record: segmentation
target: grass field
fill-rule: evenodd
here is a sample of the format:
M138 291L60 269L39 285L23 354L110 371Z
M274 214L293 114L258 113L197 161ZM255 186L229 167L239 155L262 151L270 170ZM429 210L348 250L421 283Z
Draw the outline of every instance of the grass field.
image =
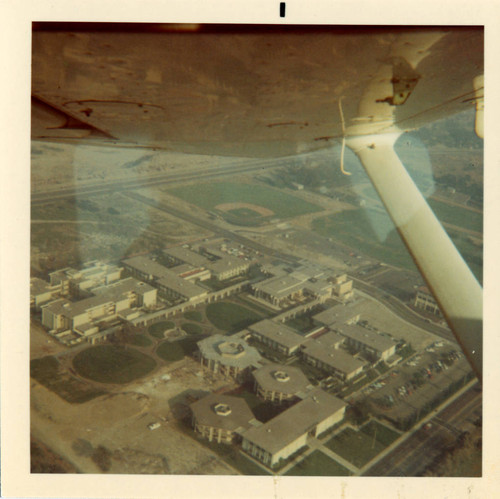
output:
M146 336L142 334L134 334L134 336L130 339L129 343L134 346L147 347L152 345L152 341Z
M320 207L279 190L256 184L249 184L225 182L215 182L213 183L188 185L169 190L171 194L207 210L212 210L218 205L228 203L249 203L264 207L272 211L275 217L283 218L294 217L299 215L321 211ZM239 214L254 218L257 214L252 209Z
M428 203L441 222L449 223L460 227L478 232L483 232L483 214L468 209L450 205L446 203L432 199L428 199Z
M83 403L108 392L102 390L98 390L91 387L62 370L58 360L52 356L46 356L46 357L35 359L30 362L30 376L65 400L71 403Z
M202 322L203 318L202 314L198 311L193 310L191 311L187 311L184 313L184 317L188 320L198 322Z
M164 332L167 330L172 329L175 325L173 322L169 321L162 321L152 324L148 329L148 333L152 336L156 338L163 339L164 337Z
M341 465L319 450L316 450L289 470L285 475L290 476L348 476L351 474L349 470Z
M165 341L160 344L157 349L156 353L159 357L168 362L172 362L182 360L184 356L192 354L196 350L197 346L197 342L199 338L191 338L185 338L181 340L171 342Z
M262 215L257 212L253 210L246 208L239 208L235 209L229 210L229 213L237 217L244 218L260 217Z
M399 433L376 421L372 420L364 425L361 429L361 431L371 438L375 437L378 442L385 447L384 448L388 446L394 442L400 435Z
M190 334L194 334L196 335L201 333L202 332L202 328L197 324L193 323L184 323L181 325L181 329L183 329L186 333Z
M251 310L240 305L229 302L218 302L214 303L208 304L206 308L206 315L209 321L216 327L230 333L239 331L264 318Z
M127 383L144 376L153 370L156 366L156 362L150 357L132 348L110 345L98 345L100 346L91 347L78 353L73 360L73 365L76 371L82 376L97 382L122 384Z
M355 209L345 211L332 215L314 220L312 226L313 230L326 237L331 237L368 256L393 265L412 270L417 270L405 247L395 229L393 224L388 215L374 210ZM379 242L374 226L382 233L388 234L385 240Z
M330 449L354 465L359 468L363 466L381 452L386 446L381 443L377 438L374 438L361 431L357 432L351 428L347 428L330 439L325 445Z

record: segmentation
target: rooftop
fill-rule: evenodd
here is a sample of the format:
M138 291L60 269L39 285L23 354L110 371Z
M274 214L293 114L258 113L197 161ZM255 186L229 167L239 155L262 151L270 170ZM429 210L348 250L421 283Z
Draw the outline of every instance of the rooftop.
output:
M241 430L252 427L251 421L256 419L247 403L243 398L213 393L191 404L190 407L198 424L219 428L231 431Z
M48 292L52 289L53 289L48 282L36 277L34 277L30 279L30 294L33 296Z
M269 452L273 454L284 448L287 445L291 443L310 430L316 425L345 407L346 403L339 399L319 389L315 389L304 399L261 426L256 428L251 428L243 434L243 437Z
M230 256L226 256L216 261L211 263L207 267L213 272L217 274L229 270L236 268L242 268L250 266L247 261L234 257Z
M300 291L304 286L304 282L288 275L284 276L276 276L257 283L253 285L254 288L277 298L284 298L295 292Z
M366 365L366 362L360 360L350 355L343 350L339 349L327 348L320 341L312 340L307 343L304 353L333 368L347 375Z
M190 281L178 276L175 272L167 270L167 271L161 279L157 281L158 286L162 286L171 290L176 293L189 299L204 295L208 293L206 289L199 286Z
M137 256L130 258L123 261L123 264L133 268L139 272L151 275L155 279L159 279L168 274L168 269L162 265L144 256Z
M366 303L365 300L357 300L357 301L344 305L339 304L332 307L313 316L313 319L317 322L328 326L344 324L348 323L352 321L357 322L358 318L362 312L363 307Z
M285 366L273 363L262 367L253 372L253 375L258 384L264 389L289 394L295 394L306 389L306 388L312 384L310 382L300 369L292 366Z
M204 358L220 362L225 365L236 367L243 369L250 366L256 365L261 358L259 352L254 348L248 345L243 339L231 337L227 337L219 334L217 334L201 340L197 343L201 353Z
M74 317L84 313L93 308L124 299L132 292L140 294L156 289L133 278L129 278L107 285L92 289L92 291L96 295L85 299L74 302L64 299L57 300L49 304L47 308L56 314L60 314L69 317Z
M163 250L163 253L177 259L196 267L205 266L211 261L204 256L190 249L177 246Z
M364 344L380 352L383 352L393 347L396 343L393 339L357 325L344 325L335 329L338 331L338 332L347 337Z
M265 319L248 327L249 330L267 338L288 348L294 348L299 346L306 341L304 337L300 335L290 328L281 323L275 322L269 319Z

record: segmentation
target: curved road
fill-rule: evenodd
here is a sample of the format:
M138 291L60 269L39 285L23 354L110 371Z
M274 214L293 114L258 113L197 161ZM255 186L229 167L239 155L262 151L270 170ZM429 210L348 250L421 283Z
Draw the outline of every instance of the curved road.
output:
M449 341L456 341L453 334L450 330L432 323L428 321L410 309L398 299L382 290L357 278L351 276L356 288L370 295L383 304L397 315L411 324L441 337Z

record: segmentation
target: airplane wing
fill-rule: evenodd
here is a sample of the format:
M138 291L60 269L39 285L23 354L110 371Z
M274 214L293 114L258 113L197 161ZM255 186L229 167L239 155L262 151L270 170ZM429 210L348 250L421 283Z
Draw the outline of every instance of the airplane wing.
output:
M107 25L35 24L33 33L32 132L33 139L153 148L190 153L250 157L270 157L295 155L326 148L341 141L356 152L477 374L481 376L482 290L414 184L392 147L400 134L475 105L477 111L476 130L482 135L483 83L483 29L468 27L441 28L250 26Z

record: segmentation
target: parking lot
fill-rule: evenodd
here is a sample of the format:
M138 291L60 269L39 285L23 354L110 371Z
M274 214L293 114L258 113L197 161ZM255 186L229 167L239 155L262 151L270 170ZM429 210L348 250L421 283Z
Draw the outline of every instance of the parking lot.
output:
M392 421L400 421L413 415L419 418L421 412L429 409L435 401L446 394L452 384L463 378L470 371L470 367L463 355L455 345L444 341L436 341L425 350L412 356L402 364L393 369L363 390L361 397L367 397L374 409L382 416Z

